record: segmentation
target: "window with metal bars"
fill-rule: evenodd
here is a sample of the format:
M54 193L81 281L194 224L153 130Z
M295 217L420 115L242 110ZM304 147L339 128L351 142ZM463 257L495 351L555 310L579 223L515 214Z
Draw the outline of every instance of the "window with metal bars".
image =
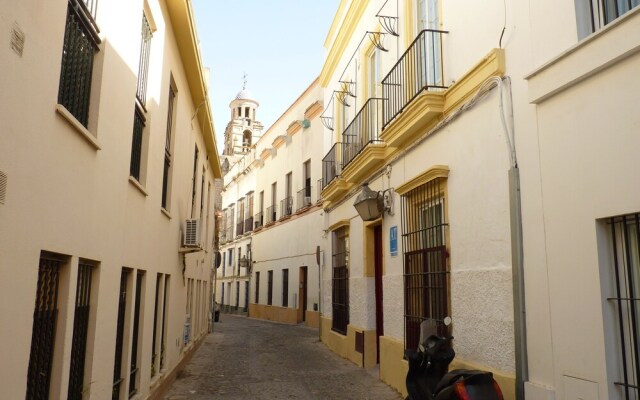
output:
M260 272L256 272L255 285L255 303L258 304L259 302L259 298L260 280Z
M347 227L341 227L333 232L332 277L332 330L340 333L346 335L349 322L349 238Z
M273 280L273 271L271 270L272 271L268 271L268 286L267 301L267 305L272 305L272 300Z
M114 364L114 373L112 393L112 400L118 400L120 397L121 385L124 380L122 376L122 362L124 339L124 333L127 293L127 288L130 271L129 269L123 268L121 274L120 287L118 301L119 301L116 331L116 338Z
M151 377L155 376L157 372L157 332L159 312L159 300L161 297L160 290L161 288L162 274L158 273L156 277L155 293L154 304L154 315L152 337L151 365Z
M129 379L129 398L133 397L138 391L138 379L139 365L139 333L141 314L141 293L143 288L142 286L144 282L144 271L138 271L136 275L136 285L134 309L133 329L131 343L131 353Z
M138 77L136 93L136 98L144 108L146 104L146 97L147 81L152 33L152 31L147 18L143 12L141 39L141 48L140 53Z
M168 315L167 300L169 295L170 281L170 275L164 275L164 286L162 302L162 318L161 329L160 352L160 371L164 370L166 366L166 337L167 327L166 322Z
M170 83L168 101L167 126L166 132L163 176L162 197L161 205L165 210L169 210L169 195L171 180L170 182L172 161L172 135L173 129L174 107L176 91Z
M282 278L283 285L282 290L282 307L288 307L289 282L289 269L285 269L281 272L283 273Z
M43 252L40 258L38 272L33 320L30 355L28 369L26 399L49 399L49 391L51 372L55 343L55 338L58 309L58 291L62 261L59 257Z
M402 196L401 210L402 214L402 237L403 245L405 316L405 348L414 349L418 347L421 321L429 320L436 324L439 334L446 335L446 327L443 319L450 314L448 255L446 240L445 201L444 197L446 180L439 178L428 182L410 191Z
M640 213L614 217L608 219L610 234L611 259L612 267L610 271L613 291L613 296L606 299L615 306L615 318L617 325L617 346L619 346L618 363L618 376L614 383L620 390L621 398L630 399L636 399L640 398L640 276Z
M74 319L73 335L71 353L68 394L68 400L82 400L83 395L84 373L90 307L91 295L91 287L92 273L94 266L86 261L80 261L78 271Z
M575 3L577 22L578 34L579 40L602 28L628 12L634 8L640 5L640 0L576 0Z
M139 182L141 181L141 162L142 158L143 136L145 125L145 118L141 111L137 106L135 108L132 141L130 168L130 176L134 178Z
M68 6L62 56L58 98L58 103L63 106L84 126L88 127L92 75L93 71L94 55L99 49L100 41L97 26L94 19L97 2L85 0L69 0Z

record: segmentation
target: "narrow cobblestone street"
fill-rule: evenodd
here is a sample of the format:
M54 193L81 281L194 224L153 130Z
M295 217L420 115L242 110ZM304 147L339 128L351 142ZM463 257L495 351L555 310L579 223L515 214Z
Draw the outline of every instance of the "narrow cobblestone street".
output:
M400 395L375 377L373 371L369 372L337 356L318 340L317 331L303 326L292 326L255 320L239 316L221 315L221 322L215 324L214 333L209 335L166 395L166 400L199 399L377 399L383 400L400 399Z

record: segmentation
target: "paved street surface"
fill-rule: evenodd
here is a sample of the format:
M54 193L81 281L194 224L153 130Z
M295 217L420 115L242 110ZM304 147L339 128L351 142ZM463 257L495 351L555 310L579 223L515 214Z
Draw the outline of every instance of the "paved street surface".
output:
M401 396L370 373L333 353L319 341L317 331L303 326L292 326L260 321L239 316L221 315L221 322L215 324L214 332L208 336L164 398L170 400L195 399L386 399L399 400Z

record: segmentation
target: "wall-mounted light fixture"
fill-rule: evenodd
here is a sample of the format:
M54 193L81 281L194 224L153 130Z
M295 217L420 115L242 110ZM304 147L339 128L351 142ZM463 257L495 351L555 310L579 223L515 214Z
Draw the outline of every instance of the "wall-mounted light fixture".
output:
M373 191L368 187L368 183L362 184L362 192L355 198L354 206L363 221L372 221L377 219L382 216L385 211L392 214L393 188L390 188L383 191Z
M296 120L296 124L297 123L304 129L306 129L310 127L310 121L306 118L302 120Z

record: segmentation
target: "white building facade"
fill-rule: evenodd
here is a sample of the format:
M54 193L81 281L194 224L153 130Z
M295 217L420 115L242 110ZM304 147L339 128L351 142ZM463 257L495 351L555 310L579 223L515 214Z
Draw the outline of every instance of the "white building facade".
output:
M11 34L11 45L0 50L0 59L3 66L0 118L3 122L0 151L0 268L0 336L5 339L0 349L5 360L0 367L4 398L32 398L115 399L160 397L207 332L212 261L214 178L221 176L205 79L189 0L152 0L121 3L74 0L41 3L32 1L0 5L0 27Z

